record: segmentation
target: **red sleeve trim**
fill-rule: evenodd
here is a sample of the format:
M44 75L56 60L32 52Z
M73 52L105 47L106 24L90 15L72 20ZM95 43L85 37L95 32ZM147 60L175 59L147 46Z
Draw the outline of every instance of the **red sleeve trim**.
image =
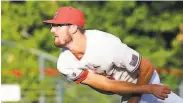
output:
M80 83L87 78L88 72L87 70L83 72L82 73L75 81L78 85Z

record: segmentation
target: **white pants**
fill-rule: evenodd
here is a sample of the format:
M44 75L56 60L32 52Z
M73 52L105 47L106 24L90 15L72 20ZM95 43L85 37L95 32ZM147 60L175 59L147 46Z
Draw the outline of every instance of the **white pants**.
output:
M172 93L168 94L168 98L167 98L164 100L159 99L152 94L143 94L141 98L139 103L183 103L183 99L176 95L175 93L171 92ZM150 84L161 84L160 81L158 73L155 71L153 74L153 75L149 83ZM121 103L127 103L127 102L130 97L130 95L124 95L126 96L122 96L121 101Z

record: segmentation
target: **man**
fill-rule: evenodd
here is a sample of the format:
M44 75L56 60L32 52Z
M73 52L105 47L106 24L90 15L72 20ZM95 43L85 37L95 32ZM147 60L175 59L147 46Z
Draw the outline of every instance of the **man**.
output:
M84 30L83 28L85 23L84 18L84 14L79 10L75 8L69 7L60 7L57 11L53 19L51 20L45 20L44 22L51 24L52 28L50 29L54 36L54 42L55 46L63 48L58 60L57 65L58 70L68 79L76 82L77 83L85 84L102 93L112 93L122 95L121 101L124 103L128 101L128 103L138 103L136 102L145 103L172 103L174 102L179 103L183 103L183 100L172 92L171 93L168 87L161 85L157 85L160 84L158 75L153 66L148 60L143 57L137 52L121 42L120 39L108 33L97 30Z

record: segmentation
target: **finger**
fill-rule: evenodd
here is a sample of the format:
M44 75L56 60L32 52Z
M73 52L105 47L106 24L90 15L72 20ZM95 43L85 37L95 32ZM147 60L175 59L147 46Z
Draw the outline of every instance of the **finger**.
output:
M167 90L171 91L171 89L169 87L165 86L165 90Z
M158 96L159 99L164 100L166 99L162 96Z
M172 93L171 92L170 90L164 90L161 92L168 94Z
M168 98L168 95L166 94L161 94L162 97L167 98Z
M164 100L164 97L160 95L155 95L156 97L162 100Z
M171 91L171 89L169 88L167 88L164 90Z

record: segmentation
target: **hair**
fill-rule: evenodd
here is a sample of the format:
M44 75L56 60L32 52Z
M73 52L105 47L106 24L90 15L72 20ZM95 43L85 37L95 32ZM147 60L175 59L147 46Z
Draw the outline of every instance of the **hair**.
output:
M85 29L83 27L79 26L77 27L79 31L83 34L85 33Z

